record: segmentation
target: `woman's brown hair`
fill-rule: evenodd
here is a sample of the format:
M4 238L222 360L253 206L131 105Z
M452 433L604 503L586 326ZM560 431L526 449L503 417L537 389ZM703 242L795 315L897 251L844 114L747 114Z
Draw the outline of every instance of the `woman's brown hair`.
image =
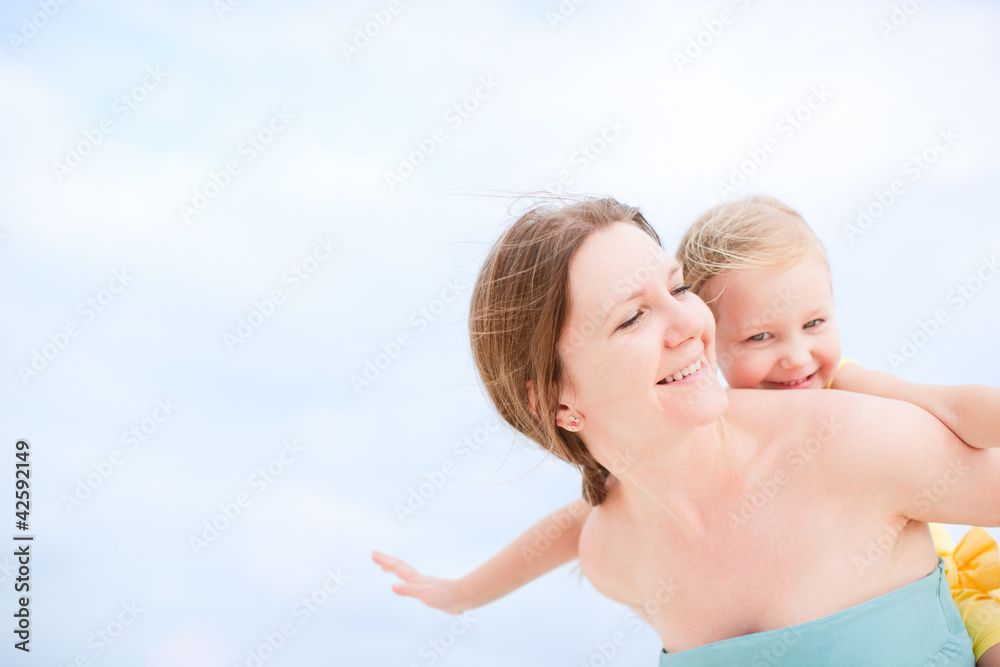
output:
M486 390L501 416L514 428L561 459L579 468L583 476L583 495L592 506L602 503L609 471L594 459L579 435L556 426L556 409L565 377L557 348L570 308L569 265L578 248L593 233L619 223L634 224L660 245L659 237L638 209L609 198L585 198L566 203L541 205L531 209L510 226L492 248L480 272L472 294L469 323L473 357Z

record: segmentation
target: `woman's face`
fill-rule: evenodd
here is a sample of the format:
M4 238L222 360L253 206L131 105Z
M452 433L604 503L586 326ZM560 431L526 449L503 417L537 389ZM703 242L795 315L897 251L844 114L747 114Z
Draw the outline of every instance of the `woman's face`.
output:
M583 431L610 437L619 442L639 435L662 433L664 429L694 427L710 423L725 411L728 399L716 376L714 344L715 324L711 312L698 297L687 292L679 264L638 227L620 222L587 238L572 259L569 272L570 310L558 345L565 380L557 422L564 427L567 413L583 418Z

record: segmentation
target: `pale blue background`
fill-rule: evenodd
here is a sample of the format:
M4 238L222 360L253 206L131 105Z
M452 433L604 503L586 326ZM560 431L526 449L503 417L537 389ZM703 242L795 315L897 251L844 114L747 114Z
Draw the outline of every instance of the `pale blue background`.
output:
M33 444L33 652L27 657L11 649L12 575L0 569L2 664L68 665L81 653L95 665L242 666L263 635L289 620L297 632L266 665L429 665L420 647L447 629L452 618L390 593L390 578L368 560L373 547L403 556L431 574L462 575L546 513L578 496L578 476L504 429L465 462L452 449L492 415L470 360L466 330L467 288L422 332L410 320L454 279L470 283L517 193L540 189L568 170L577 192L608 193L640 205L671 248L696 214L722 199L715 184L771 136L780 148L737 194L768 191L798 208L825 241L831 255L846 353L879 368L936 308L948 308L952 319L900 374L919 381L1000 383L996 345L1000 280L988 283L973 302L956 312L947 294L998 249L1000 6L987 0L927 4L887 39L876 26L894 11L890 2L617 3L591 0L552 28L546 16L558 2L402 2L399 14L349 63L340 49L383 3L244 2L220 19L211 2L69 2L16 52L8 39L40 5L18 0L0 8L0 183L0 283L3 348L0 509L12 513L13 441L26 436ZM567 567L485 609L437 665L578 665L620 629L629 641L610 664L653 666L659 646L655 633L622 624L626 609L603 598ZM961 137L862 237L849 244L844 228L947 125ZM296 117L189 226L177 210L283 106ZM62 501L165 396L182 406L72 513ZM59 330L124 267L135 279L36 377L24 383L17 370ZM187 539L240 492L253 504L197 558ZM288 298L250 339L230 353L222 338L276 287ZM392 507L448 459L458 472L403 525ZM281 277L326 234L342 246L300 289L289 292ZM388 342L409 329L413 343L360 395L349 381ZM401 187L390 192L383 175L440 126L446 139ZM106 117L115 128L62 183L51 166ZM672 57L727 7L736 19L682 72ZM248 478L294 437L306 450L259 496ZM87 640L133 600L145 611L100 657ZM822 84L834 94L792 138L784 139L775 126ZM339 568L350 580L303 625L292 607ZM127 118L119 119L112 105L158 65L168 76ZM615 117L628 126L583 172L573 154ZM491 74L500 85L458 128L443 115Z

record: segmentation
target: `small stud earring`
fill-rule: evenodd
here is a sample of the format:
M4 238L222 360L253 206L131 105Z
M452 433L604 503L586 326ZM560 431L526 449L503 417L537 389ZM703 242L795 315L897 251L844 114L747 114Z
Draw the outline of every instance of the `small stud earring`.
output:
M569 424L568 429L572 431L579 430L580 426L580 421L574 416L569 417Z

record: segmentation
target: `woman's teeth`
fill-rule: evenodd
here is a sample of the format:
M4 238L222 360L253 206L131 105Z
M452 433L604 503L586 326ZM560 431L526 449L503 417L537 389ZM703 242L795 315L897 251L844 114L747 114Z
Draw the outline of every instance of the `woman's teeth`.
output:
M663 379L657 384L668 384L674 381L677 381L695 372L701 368L703 363L703 359L700 359L695 362L675 373L674 374Z

